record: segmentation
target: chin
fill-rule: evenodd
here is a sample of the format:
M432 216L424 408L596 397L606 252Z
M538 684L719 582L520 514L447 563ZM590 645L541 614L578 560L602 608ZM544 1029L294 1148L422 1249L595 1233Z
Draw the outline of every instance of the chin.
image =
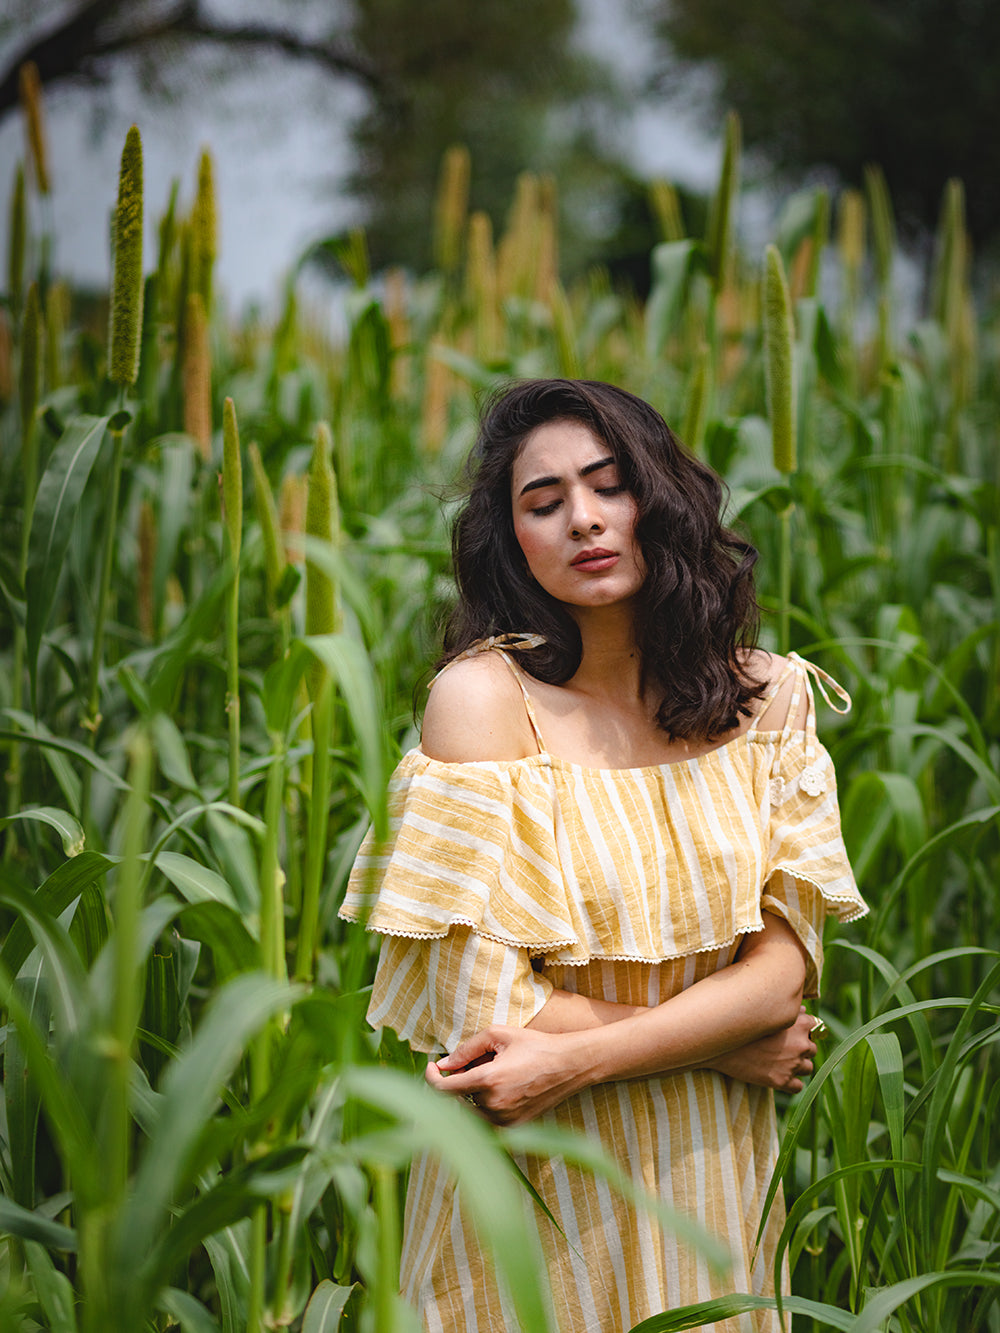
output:
M605 596L596 591L593 596L586 598L578 598L572 601L564 601L563 604L569 611L604 610L618 609L624 611L632 611L635 607L637 594L633 592L619 594L609 593Z

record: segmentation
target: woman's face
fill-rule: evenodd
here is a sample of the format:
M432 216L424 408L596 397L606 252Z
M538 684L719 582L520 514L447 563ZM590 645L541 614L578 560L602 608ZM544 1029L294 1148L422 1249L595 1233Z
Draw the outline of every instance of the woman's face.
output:
M612 451L590 428L577 420L563 419L540 425L528 435L512 467L511 492L514 531L532 576L547 593L570 607L596 607L612 605L633 598L642 586L647 571L635 534L637 507L632 495L622 487Z

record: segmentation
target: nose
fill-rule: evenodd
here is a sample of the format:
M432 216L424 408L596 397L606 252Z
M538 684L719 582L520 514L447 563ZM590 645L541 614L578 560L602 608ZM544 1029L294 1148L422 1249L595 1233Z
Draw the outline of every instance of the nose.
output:
M588 487L573 495L568 507L571 535L575 538L581 537L587 532L598 532L603 531L605 524L601 514L599 500Z

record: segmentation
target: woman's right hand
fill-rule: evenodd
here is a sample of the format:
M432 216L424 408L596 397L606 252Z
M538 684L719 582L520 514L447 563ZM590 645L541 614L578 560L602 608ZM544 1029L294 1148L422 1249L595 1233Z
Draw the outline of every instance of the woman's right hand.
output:
M740 1081L788 1093L797 1093L803 1089L802 1076L812 1073L816 1046L812 1034L818 1020L803 1007L796 1022L790 1027L761 1038L715 1058L706 1066Z
M470 1100L485 1117L499 1126L519 1125L536 1118L583 1086L576 1057L586 1046L588 1033L554 1033L502 1025L494 1025L461 1042L451 1054L428 1063L424 1078L436 1091Z

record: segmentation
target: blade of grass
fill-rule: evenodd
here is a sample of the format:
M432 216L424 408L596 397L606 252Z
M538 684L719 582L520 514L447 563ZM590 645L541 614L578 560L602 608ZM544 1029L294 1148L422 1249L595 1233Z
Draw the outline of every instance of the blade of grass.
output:
M109 417L81 416L70 422L50 458L38 488L31 522L25 589L27 610L26 627L27 663L34 697L38 653L42 635L48 622L72 533L72 521L102 443Z
M77 1250L77 1239L73 1229L51 1220L0 1195L0 1231L21 1237L29 1241L35 1241L49 1249L70 1253Z
M15 820L37 821L49 825L59 833L65 854L69 857L74 857L84 849L85 841L83 830L78 821L70 814L57 808L48 806L42 806L20 811L15 815L0 820L0 830Z
M504 1278L522 1326L543 1333L550 1333L551 1325L543 1297L544 1279L537 1242L526 1221L514 1178L486 1127L462 1108L441 1099L405 1075L390 1069L367 1069L357 1066L344 1070L345 1088L354 1098L410 1125L414 1148L423 1147L441 1160L456 1177L464 1202L494 1256L498 1272Z
M340 1286L328 1280L322 1280L312 1293L303 1315L302 1333L337 1333L346 1304L358 1287L357 1283L347 1286Z
M704 1328L719 1320L729 1319L757 1310L774 1310L777 1306L774 1298L738 1293L683 1307L651 1317L634 1326L629 1333L679 1333L683 1330ZM824 1326L842 1330L855 1330L854 1316L836 1307L815 1301L792 1296L784 1299L783 1308L794 1314L810 1315Z
M889 1316L916 1296L924 1292L953 1287L1000 1287L1000 1274L980 1268L980 1269L924 1273L896 1283L880 1292L869 1301L859 1316L848 1327L852 1333L879 1333Z
M61 1333L76 1333L77 1327L73 1287L66 1275L58 1270L46 1250L38 1241L31 1241L26 1245L27 1261L34 1288L50 1328Z
M146 1146L130 1195L119 1215L116 1226L110 1279L125 1312L139 1310L149 1277L148 1266L158 1235L168 1220L170 1207L190 1177L192 1152L218 1100L219 1092L244 1054L249 1040L264 1022L293 1002L297 992L291 987L256 973L230 981L213 999L192 1042L168 1068L164 1078L158 1122Z

